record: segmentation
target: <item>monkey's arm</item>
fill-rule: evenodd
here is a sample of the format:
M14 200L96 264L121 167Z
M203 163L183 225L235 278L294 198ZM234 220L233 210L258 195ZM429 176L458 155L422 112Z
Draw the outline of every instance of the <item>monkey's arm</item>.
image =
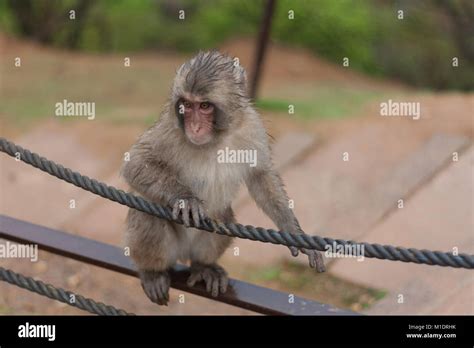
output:
M289 200L282 181L278 173L271 169L262 169L258 168L249 177L246 182L250 194L260 208L270 217L280 230L296 234L304 233L301 228L297 219L293 212L289 207ZM299 250L309 257L310 266L314 268L319 272L325 272L324 262L320 253L315 250L301 248ZM298 248L290 247L293 256L298 256Z
M260 208L270 217L280 230L282 230L293 233L303 233L301 229L298 221L293 212L289 207L289 200L280 177L274 170L268 170L257 169L247 180L246 183L250 194Z
M201 201L195 197L190 189L177 180L178 176L169 165L155 158L148 158L145 151L135 151L132 148L130 159L122 168L122 175L131 187L133 189L147 198L157 202L161 202L170 205L173 209L173 216L176 220L181 212L183 221L186 226L190 226L189 219L191 215L196 226L199 226L199 218L205 218L205 212Z

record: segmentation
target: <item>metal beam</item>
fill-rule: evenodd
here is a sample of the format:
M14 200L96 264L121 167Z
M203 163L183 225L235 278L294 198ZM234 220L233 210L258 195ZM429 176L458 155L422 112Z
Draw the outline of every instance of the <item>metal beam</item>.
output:
M250 88L250 94L251 98L255 100L257 95L258 84L261 76L261 72L263 68L263 63L270 35L272 19L275 10L276 0L267 0L265 5L263 17L255 52L253 69L252 72L252 78Z
M66 257L121 273L137 277L137 270L129 258L125 256L121 248L90 239L41 226L6 216L0 214L0 237L22 244L37 244L40 249ZM259 313L270 315L354 315L355 313L335 308L329 305L295 296L294 303L289 303L289 294L254 285L234 279L230 280L228 291L216 298L212 298L201 283L191 288L186 285L186 281L189 274L188 267L181 265L176 265L171 273L171 287L216 301L225 303Z

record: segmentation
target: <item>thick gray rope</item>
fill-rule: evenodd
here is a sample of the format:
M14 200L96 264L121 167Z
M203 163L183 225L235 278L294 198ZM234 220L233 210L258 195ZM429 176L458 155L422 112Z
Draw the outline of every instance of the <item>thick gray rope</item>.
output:
M45 284L44 282L28 277L0 267L0 280L30 291L34 292L38 294L58 301L91 313L94 314L106 316L117 316L134 315L119 309L117 309L112 306L104 304L63 289L61 288L57 288L49 284ZM75 299L74 303L70 301L73 295Z
M199 229L224 235L231 236L263 242L316 250L326 251L326 246L341 245L359 245L363 248L365 257L422 264L459 268L474 269L474 255L462 254L454 255L453 253L398 247L387 245L373 244L342 240L304 234L292 234L288 232L279 231L235 223L221 223L208 219L200 221ZM71 170L18 146L4 138L0 138L0 150L20 160L71 184L108 199L157 217L182 224L181 219L174 220L170 209L115 188ZM194 226L191 218L191 225Z

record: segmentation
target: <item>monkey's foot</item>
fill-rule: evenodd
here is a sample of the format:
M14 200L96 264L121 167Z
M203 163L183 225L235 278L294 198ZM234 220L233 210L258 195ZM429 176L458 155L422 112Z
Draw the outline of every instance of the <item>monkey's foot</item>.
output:
M205 283L207 292L210 292L213 297L217 297L221 293L225 293L227 289L228 285L228 279L227 272L220 266L216 264L206 265L198 263L192 263L190 270L191 274L187 281L187 285L191 287L195 285L196 282L204 281Z
M140 271L139 273L142 287L145 293L151 301L160 305L167 305L169 298L170 278L168 272L166 271L161 272L157 271Z
M309 262L311 268L315 268L318 273L321 273L326 271L324 260L321 253L319 251L310 249L301 248L299 249L295 247L291 246L289 248L291 252L294 257L298 256L299 252L300 251L308 256Z

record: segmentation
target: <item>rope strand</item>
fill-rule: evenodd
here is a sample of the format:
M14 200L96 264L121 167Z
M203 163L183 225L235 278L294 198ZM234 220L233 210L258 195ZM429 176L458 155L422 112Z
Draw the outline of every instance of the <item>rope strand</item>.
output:
M279 231L235 223L219 223L209 219L201 220L199 228L191 221L191 226L199 229L224 235L268 243L325 251L327 246L339 245L344 246L349 245L362 247L365 257L394 261L459 268L474 269L474 255L462 254L455 255L447 252L423 250L385 245L364 243L313 236L305 234L293 234L283 231ZM20 147L4 138L0 138L0 151L5 153L69 183L105 198L160 218L182 224L181 218L174 220L170 209L110 186L81 174Z
M120 316L133 315L115 307L99 302L93 300L63 289L54 287L54 286L43 282L6 269L0 266L0 281L4 281L19 287L38 294L58 301L91 313L104 316ZM71 298L74 298L74 302L71 302Z

